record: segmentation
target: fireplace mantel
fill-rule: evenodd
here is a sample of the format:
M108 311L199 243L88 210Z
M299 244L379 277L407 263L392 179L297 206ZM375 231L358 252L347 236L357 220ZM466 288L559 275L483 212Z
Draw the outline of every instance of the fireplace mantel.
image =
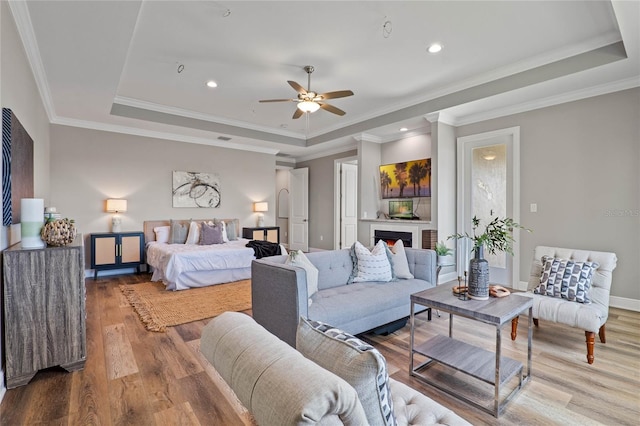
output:
M425 233L422 231L432 231L427 233L431 237L431 233L436 231L432 229L431 221L411 220L386 220L373 219L369 220L361 220L361 222L369 223L370 231L369 235L370 239L370 244L373 246L375 242L374 239L375 230L402 232L412 232L412 248L423 248L423 241L425 238Z

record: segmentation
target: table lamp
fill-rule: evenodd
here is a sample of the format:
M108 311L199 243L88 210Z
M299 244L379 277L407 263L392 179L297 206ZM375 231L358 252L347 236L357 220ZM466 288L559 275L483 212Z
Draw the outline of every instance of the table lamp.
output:
M121 231L121 219L118 213L127 211L127 200L121 199L108 199L106 202L106 211L114 214L112 217L112 232L116 233Z
M254 208L254 212L258 212L258 216L257 225L259 227L263 227L264 225L264 216L263 212L269 211L268 210L268 203L266 202L257 202L253 204Z

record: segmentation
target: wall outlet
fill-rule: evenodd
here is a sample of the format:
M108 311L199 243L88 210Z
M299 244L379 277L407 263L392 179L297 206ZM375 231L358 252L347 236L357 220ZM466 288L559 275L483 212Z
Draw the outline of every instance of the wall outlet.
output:
M535 203L531 203L530 206L530 212L535 213L537 212L537 204Z
M320 241L323 241L323 235L320 235Z

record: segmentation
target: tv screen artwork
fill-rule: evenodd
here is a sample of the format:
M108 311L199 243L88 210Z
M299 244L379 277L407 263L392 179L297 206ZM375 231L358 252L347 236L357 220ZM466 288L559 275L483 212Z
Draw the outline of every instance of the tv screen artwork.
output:
M431 184L431 158L397 163L393 164L381 165L379 169L381 195L383 199L396 198L430 197L431 193L430 182Z

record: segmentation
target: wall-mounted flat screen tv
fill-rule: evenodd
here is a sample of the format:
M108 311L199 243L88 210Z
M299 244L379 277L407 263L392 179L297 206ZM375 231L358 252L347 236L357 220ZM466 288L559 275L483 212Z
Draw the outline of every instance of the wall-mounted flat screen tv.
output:
M393 219L413 219L413 200L393 200L389 202L389 217Z
M379 167L380 191L382 199L395 198L431 197L431 158L418 160L382 165Z

